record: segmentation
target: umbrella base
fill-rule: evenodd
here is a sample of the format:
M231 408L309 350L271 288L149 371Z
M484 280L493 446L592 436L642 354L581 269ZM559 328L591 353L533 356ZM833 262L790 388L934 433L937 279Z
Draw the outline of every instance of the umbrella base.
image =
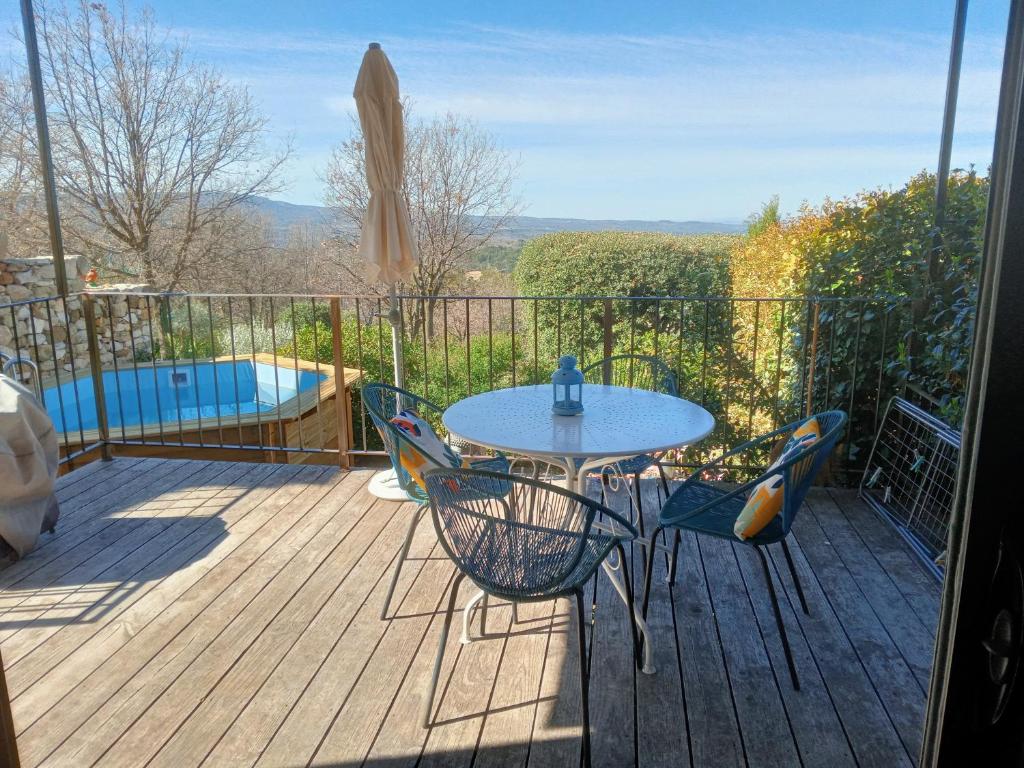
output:
M396 474L392 468L375 474L369 482L368 487L369 492L376 497L386 500L399 501L407 501L411 500L409 494L398 485Z

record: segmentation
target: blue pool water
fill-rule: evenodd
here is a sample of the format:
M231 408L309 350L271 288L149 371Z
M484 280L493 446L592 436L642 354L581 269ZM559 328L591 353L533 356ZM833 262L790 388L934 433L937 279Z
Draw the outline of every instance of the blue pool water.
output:
M107 414L111 431L122 426L175 425L180 421L200 419L211 422L233 420L236 416L270 411L296 397L298 393L313 389L326 375L258 362L238 360L221 362L181 363L175 366L143 366L103 372L103 383ZM59 433L97 429L96 398L91 378L85 377L74 382L68 381L43 391L45 405Z

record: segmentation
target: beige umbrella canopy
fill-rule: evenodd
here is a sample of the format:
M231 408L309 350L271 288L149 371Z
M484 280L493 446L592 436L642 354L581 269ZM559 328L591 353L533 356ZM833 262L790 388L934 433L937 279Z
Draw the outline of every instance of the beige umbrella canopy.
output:
M354 91L363 137L365 157L365 173L370 196L362 227L358 251L367 264L368 278L373 282L386 282L389 286L390 304L389 319L392 329L392 345L396 386L404 387L404 371L400 325L401 318L396 298L396 283L410 279L418 262L417 250L412 236L410 219L402 194L402 183L404 171L404 131L398 79L387 57L378 43L370 43L359 70Z
M402 183L404 168L404 133L398 79L386 55L377 43L371 43L363 58L356 82L354 92L364 142L366 178L370 196L361 231L358 253L366 260L369 280L391 284L411 279L418 258L408 213L402 194Z

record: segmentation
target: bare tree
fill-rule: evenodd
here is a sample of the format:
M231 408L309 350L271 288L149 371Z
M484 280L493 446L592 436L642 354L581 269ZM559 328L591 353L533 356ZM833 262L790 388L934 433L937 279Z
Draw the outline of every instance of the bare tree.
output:
M437 299L470 252L488 242L520 208L512 190L517 164L496 145L492 137L471 120L451 114L427 122L411 120L406 107L406 164L403 188L421 260L410 289L426 298L417 313L416 322L426 322L428 335L433 336L434 309ZM364 175L364 147L358 123L354 121L353 136L335 149L326 170L327 202L336 213L335 237L344 255L341 264L351 280L365 289L373 290L375 286L366 286L363 265L355 262L354 253L369 196Z
M47 252L48 239L45 215L41 193L41 180L35 151L28 138L34 130L34 122L30 89L26 80L15 76L2 76L0 80L0 227L7 239L8 253L17 256L33 256Z
M236 223L229 214L252 195L274 192L278 174L289 153L288 148L272 154L263 143L266 123L244 88L231 85L215 70L197 65L188 58L186 48L159 28L148 9L131 19L122 2L113 12L106 5L81 1L74 5L39 6L37 23L55 159L55 173L67 216L66 229L76 245L96 255L110 255L160 289L179 288L218 252L219 238Z

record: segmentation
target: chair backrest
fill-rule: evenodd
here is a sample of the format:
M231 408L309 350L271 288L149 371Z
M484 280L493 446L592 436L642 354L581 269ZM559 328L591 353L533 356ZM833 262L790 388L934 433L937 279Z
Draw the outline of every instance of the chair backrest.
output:
M364 385L360 391L363 404L380 434L386 450L393 465L400 488L416 498L425 499L423 491L401 463L400 456L403 450L412 450L432 465L437 465L436 461L422 450L399 429L391 421L400 411L412 409L425 417L427 412L433 414L441 414L441 408L433 403L408 391L385 383L373 382Z
M774 475L780 468L784 474L784 500L782 512L783 531L789 532L796 514L814 480L833 451L845 428L847 417L846 412L835 410L813 415L818 422L821 435L819 439L789 458L766 476ZM803 421L794 424L798 427Z
M658 392L678 396L678 385L674 373L659 357L635 354L622 354L609 357L592 364L583 369L584 379L587 383L628 387Z
M564 583L579 566L596 511L606 509L592 500L530 478L472 469L441 468L428 470L424 475L438 538L448 555L459 569L488 592L507 597L535 596ZM615 545L615 540L609 537L608 549Z

